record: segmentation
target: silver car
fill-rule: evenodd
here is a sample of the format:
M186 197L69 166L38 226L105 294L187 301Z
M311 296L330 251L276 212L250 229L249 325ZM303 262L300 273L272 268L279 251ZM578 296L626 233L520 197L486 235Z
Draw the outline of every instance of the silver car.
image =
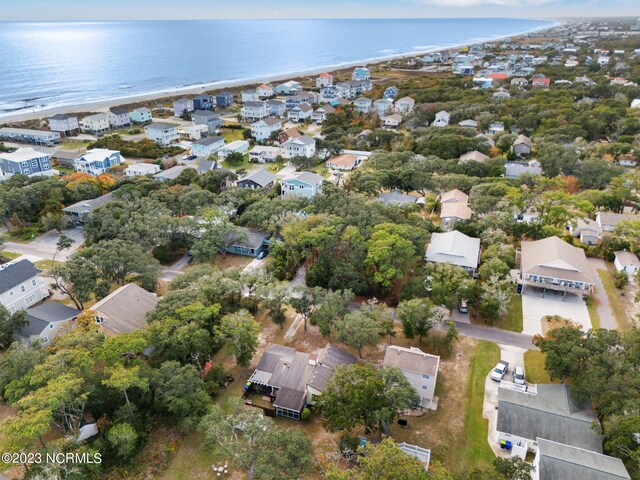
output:
M512 370L513 383L521 385L525 385L526 381L525 380L525 375L524 370L521 366L517 366Z

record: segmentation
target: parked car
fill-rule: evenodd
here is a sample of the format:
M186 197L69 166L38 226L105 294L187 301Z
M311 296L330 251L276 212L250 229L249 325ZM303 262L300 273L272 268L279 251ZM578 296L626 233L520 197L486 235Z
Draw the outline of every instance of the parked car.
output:
M184 161L189 161L194 160L198 157L195 155L187 155L183 156L183 158Z
M263 260L267 255L268 257L269 251L267 250L262 250L257 256L256 258L259 260Z
M525 385L525 377L524 370L521 366L516 366L512 371L513 383L521 385Z
M508 362L500 360L491 372L490 376L492 380L500 382L504 377L508 371Z
M459 312L464 313L468 313L468 303L467 299L460 299L458 304L458 308Z

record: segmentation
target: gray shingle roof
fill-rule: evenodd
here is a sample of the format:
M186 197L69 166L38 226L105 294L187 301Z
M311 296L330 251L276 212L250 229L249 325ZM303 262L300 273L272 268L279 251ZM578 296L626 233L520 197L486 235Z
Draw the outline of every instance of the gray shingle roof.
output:
M238 182L249 181L253 182L262 187L264 187L274 182L277 176L266 170L262 169L248 175L240 180Z
M382 193L378 196L378 200L388 206L392 205L394 206L415 204L418 197L410 195L403 194L400 192L392 192Z
M0 272L0 293L3 293L17 286L41 273L41 270L37 269L33 263L26 259L24 259L17 262L6 265Z
M110 192L94 199L80 201L62 209L63 212L70 213L90 213L95 209L104 205L110 202L113 198L113 194L114 193Z
M145 290L135 284L131 283L119 288L92 306L90 310L100 312L108 317L107 321L102 325L105 329L115 334L122 333L127 333L145 326L147 313L154 310L159 300L156 295Z
M71 320L81 313L81 311L53 301L50 301L38 306L30 308L26 310L26 319L30 322L20 330L19 335L26 338L39 335L51 323L55 322Z
M219 142L224 139L223 137L219 136L213 136L211 137L204 137L193 142L193 144L208 146Z
M233 242L232 246L240 246L249 248L258 249L264 242L265 238L269 237L268 233L260 230L248 228L240 228L238 235L232 233L229 239Z

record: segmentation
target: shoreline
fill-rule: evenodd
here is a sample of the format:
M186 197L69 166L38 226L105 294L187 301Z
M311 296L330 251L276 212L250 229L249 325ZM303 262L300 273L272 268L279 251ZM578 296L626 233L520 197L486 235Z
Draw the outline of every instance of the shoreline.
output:
M413 47L417 51L400 53L331 65L320 66L303 70L274 75L265 75L257 77L232 80L224 80L162 90L65 106L60 106L0 116L0 126L8 124L43 119L53 115L64 113L105 112L114 107L186 95L201 94L210 91L217 91L264 83L281 82L302 76L315 75L326 72L335 72L359 66L377 65L397 59L420 57L430 53L435 53L454 48L461 48L480 43L496 42L509 38L519 38L530 34L555 28L565 23L561 21L552 21L551 25L542 26L525 31L506 35L499 35L476 39L470 39L458 44L435 46L423 49Z

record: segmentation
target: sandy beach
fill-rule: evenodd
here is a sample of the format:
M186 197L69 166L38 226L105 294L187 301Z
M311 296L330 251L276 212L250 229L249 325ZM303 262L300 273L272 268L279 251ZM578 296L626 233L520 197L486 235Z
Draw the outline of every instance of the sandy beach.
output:
M282 82L292 79L319 74L327 71L335 73L359 66L369 66L381 64L398 59L419 58L427 54L442 51L453 48L461 48L480 43L495 42L501 41L507 38L520 39L529 34L552 29L562 23L557 21L555 24L520 33L466 43L429 49L423 51L391 55L366 61L356 61L342 64L333 68L320 67L296 72L290 72L280 75L249 79L222 81L136 95L74 105L49 108L30 112L22 112L0 117L0 125L13 124L32 120L43 119L56 114L66 113L107 112L110 108L157 100L166 99L184 95L195 95L207 92L215 92L263 83Z

